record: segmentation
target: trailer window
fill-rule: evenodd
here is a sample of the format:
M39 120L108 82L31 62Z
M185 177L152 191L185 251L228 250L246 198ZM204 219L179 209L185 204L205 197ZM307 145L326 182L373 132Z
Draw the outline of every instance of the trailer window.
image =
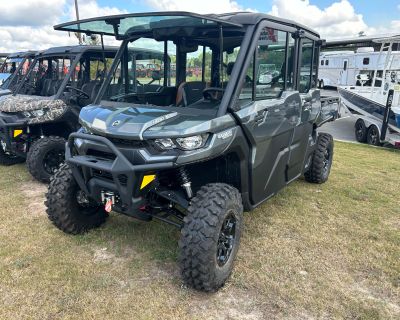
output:
M324 66L324 60L321 60L321 66Z
M368 57L364 57L366 58L363 58L363 65L369 65L370 59Z
M325 63L326 66L330 65L329 64L329 60L326 60Z

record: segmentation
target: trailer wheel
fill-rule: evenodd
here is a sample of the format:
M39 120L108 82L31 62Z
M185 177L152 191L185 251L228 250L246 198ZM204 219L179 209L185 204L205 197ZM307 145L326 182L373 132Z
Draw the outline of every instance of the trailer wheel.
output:
M49 185L45 203L47 210L46 210L49 220L58 228L66 233L75 234L81 234L91 229L98 227L103 224L108 216L103 206L89 199L80 189L74 178L71 170L67 164L63 163L55 174Z
M333 149L334 145L333 138L330 134L324 133L319 133L317 141L317 145L313 155L312 156L311 163L308 170L304 174L305 180L312 183L316 183L320 184L326 182L329 176L333 160Z
M54 173L64 161L65 153L65 139L61 137L50 136L41 138L33 143L27 154L27 160L26 162L28 170L34 178L42 182L49 183L51 177Z
M237 189L229 185L221 183L215 183L203 186L192 200L187 215L184 219L184 225L181 231L181 238L179 243L180 251L180 263L182 275L185 282L195 289L209 292L215 291L223 286L232 271L234 262L239 246L242 224L243 209L241 195Z
M379 129L378 128L376 125L371 125L368 130L367 137L367 143L371 145L377 146L381 146Z
M19 163L21 163L25 161L26 160L21 157L19 157L10 153L7 149L7 148L6 144L2 138L0 138L0 165L7 166L13 165Z
M362 119L358 119L355 124L355 137L358 142L362 143L366 143L367 141L367 133L368 131L365 125L365 123Z

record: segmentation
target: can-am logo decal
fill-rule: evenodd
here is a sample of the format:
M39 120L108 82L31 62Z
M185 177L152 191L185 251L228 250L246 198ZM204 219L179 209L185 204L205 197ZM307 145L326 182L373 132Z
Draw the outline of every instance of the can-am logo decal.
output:
M119 120L117 120L112 123L112 127L116 127L116 126L120 125L121 121Z
M226 139L232 136L233 134L233 130L231 129L229 130L227 130L223 132L217 134L217 137L220 139Z

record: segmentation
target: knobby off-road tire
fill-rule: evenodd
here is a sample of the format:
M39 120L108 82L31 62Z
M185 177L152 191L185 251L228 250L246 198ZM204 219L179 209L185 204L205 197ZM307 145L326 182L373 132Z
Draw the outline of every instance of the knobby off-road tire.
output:
M45 204L47 208L47 213L48 217L56 227L65 232L71 234L79 234L84 233L89 230L98 227L103 224L108 216L102 205L93 203L85 197L75 180L68 164L64 163L54 175L49 185Z
M214 291L223 286L232 271L233 265L239 246L243 218L243 208L241 196L238 190L231 186L221 183L216 183L203 186L192 199L187 215L184 219L184 225L181 231L181 237L179 243L180 255L179 259L182 275L185 282L195 289L209 292Z
M331 135L326 133L320 133L318 136L316 149L312 157L310 166L307 172L305 172L305 178L308 182L321 184L327 181L329 176L332 164L333 156L333 150L334 144L333 139Z
M21 163L25 161L25 159L12 154L6 151L4 146L3 145L3 141L0 137L0 144L1 142L0 149L0 165L7 166L13 165L19 163Z
M41 138L33 143L28 152L26 162L28 170L34 178L42 182L49 183L51 177L61 164L64 160L65 152L65 145L66 141L64 138L55 136L50 136Z

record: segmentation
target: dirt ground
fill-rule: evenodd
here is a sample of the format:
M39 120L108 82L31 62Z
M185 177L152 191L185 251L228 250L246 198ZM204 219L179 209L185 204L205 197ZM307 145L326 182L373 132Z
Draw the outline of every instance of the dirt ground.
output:
M0 193L2 207L0 211L0 319L239 319L400 319L400 200L398 196L400 176L398 168L400 153L390 150L337 142L333 169L329 181L323 185L313 185L301 180L294 183L254 211L245 214L245 228L233 275L223 289L213 294L200 293L186 287L181 281L176 260L179 229L157 222L145 223L113 213L104 226L81 236L68 236L57 229L48 221L43 203L46 186L33 181L23 165L0 168Z

